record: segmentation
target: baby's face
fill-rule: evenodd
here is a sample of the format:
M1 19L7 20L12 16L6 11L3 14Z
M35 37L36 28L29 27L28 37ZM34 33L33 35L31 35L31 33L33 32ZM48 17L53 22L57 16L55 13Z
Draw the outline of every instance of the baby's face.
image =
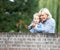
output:
M40 16L34 16L33 21L37 24L38 24L40 20L39 17Z

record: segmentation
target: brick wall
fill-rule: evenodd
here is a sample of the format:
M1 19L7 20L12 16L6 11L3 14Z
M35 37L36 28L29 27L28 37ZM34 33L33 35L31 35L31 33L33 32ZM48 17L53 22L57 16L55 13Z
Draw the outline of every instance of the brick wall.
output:
M0 50L60 50L60 35L57 36L56 34L49 34L43 33L45 34L39 33L34 33L36 34L28 33L16 33L18 32L14 33L6 33L2 32L1 34L0 32Z

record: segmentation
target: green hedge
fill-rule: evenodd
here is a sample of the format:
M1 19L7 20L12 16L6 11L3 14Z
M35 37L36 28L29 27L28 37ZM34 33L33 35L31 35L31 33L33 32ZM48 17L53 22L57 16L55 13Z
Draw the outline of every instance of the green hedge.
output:
M32 21L32 17L34 13L38 11L38 1L40 0L14 0L14 2L12 2L8 0L0 0L0 32L17 32L21 30L22 31L27 31L29 29L27 27L30 23Z

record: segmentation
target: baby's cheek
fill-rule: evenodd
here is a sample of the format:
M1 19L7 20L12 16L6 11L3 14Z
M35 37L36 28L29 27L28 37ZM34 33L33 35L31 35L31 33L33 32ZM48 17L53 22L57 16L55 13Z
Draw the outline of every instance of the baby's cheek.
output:
M34 20L35 23L39 23L39 20Z
M39 19L37 22L39 23Z

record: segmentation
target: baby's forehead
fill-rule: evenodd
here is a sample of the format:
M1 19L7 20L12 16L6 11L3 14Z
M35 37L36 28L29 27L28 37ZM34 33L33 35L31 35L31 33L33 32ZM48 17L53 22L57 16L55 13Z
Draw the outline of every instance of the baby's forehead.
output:
M32 16L39 16L39 13L36 13Z
M36 15L35 17L34 15L34 18L38 18L40 17Z

